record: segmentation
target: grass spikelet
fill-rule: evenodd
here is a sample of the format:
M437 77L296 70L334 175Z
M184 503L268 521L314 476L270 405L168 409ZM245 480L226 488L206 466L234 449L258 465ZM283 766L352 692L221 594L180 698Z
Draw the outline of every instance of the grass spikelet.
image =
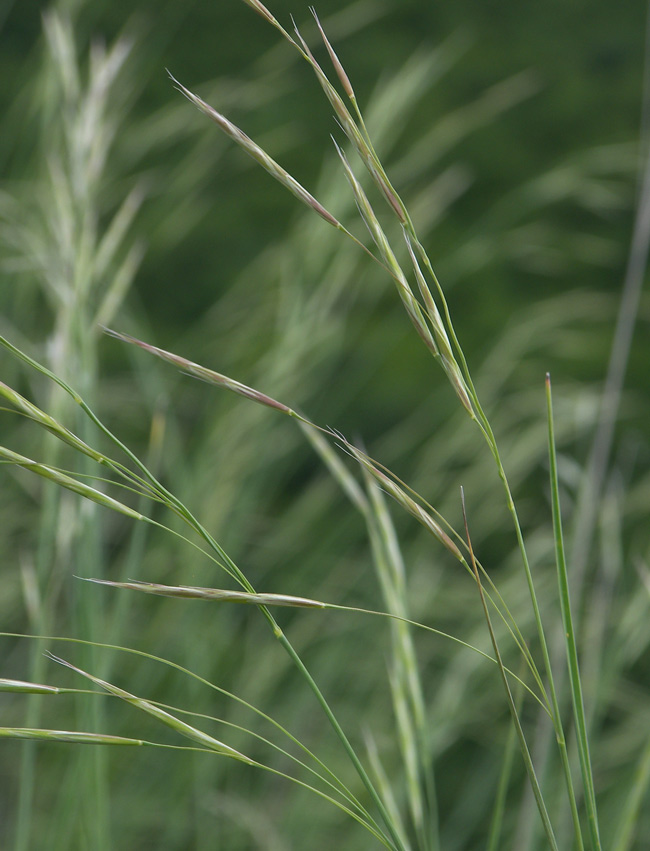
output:
M48 742L58 742L70 744L86 744L120 746L141 746L147 743L142 740L110 735L87 732L54 730L18 727L0 727L0 738L18 739Z
M326 607L325 603L308 598L271 593L253 593L192 586L171 586L160 584L136 581L118 582L88 578L83 578L87 581L122 589L135 590L154 595L187 599L198 599L219 602L226 602L242 604L302 608L322 609Z
M442 319L416 257L408 232L404 228L404 236L418 285L435 339L436 347L436 352L440 357L442 365L462 404L471 416L475 416L473 407L465 380L460 367L455 357Z
M26 693L41 694L57 694L61 693L61 689L54 686L49 686L41 684L4 678L0 678L0 692Z
M345 449L359 462L393 499L397 501L404 509L416 519L459 561L465 562L464 556L457 546L432 516L387 475L376 467L364 452L345 441Z
M417 332L427 347L433 354L437 354L437 349L419 305L398 262L387 238L362 187L354 174L344 153L334 140L337 151L342 163L345 173L354 195L358 210L377 248L385 266L396 282L399 295L410 319Z
M299 49L303 57L312 68L323 91L335 112L336 118L342 130L364 161L370 157L370 151L367 142L336 89L332 85L322 68L316 60L294 22L294 30L300 42Z
M4 396L10 403L22 413L76 450L89 457L99 463L104 463L105 457L76 436L50 415L46 413L3 382L0 382L0 395Z
M349 78L325 33L314 7L309 7L315 21L322 39L325 45L338 78L344 90L351 101L356 102L355 94Z
M351 83L348 76L325 33L313 6L311 11L340 83L354 107L359 121L358 126L344 106L322 70L307 47L303 39L299 36L306 54L305 58L311 64L326 95L334 107L342 128L389 205L403 225L410 222L405 206L393 188L373 148Z
M187 374L211 384L222 387L250 400L271 408L298 419L303 419L296 412L284 404L252 388L237 381L186 359L180 356L139 340L132 336L105 328L105 332L111 336L124 342L135 345L152 354L174 365Z
M255 763L245 755L181 720L157 706L122 689L110 683L88 673L66 661L48 653L48 657L60 664L69 668L114 695L140 710L153 717L161 723L202 746L221 754L252 765Z
M282 28L280 24L268 9L258 0L243 0L243 2L255 11L262 17L264 18L274 26L278 28Z
M53 482L61 487L76 493L84 498L136 520L141 520L145 519L143 515L111 497L75 479L56 469L28 458L5 447L0 447L0 458L30 471Z
M592 215L620 211L631 196L632 144L561 162L540 179L520 157L495 172L493 159L513 127L498 117L532 90L521 74L453 108L456 84L441 98L434 89L460 55L457 40L421 49L382 79L362 109L356 98L371 81L349 77L341 40L383 15L382 0L354 0L322 21L312 7L306 27L285 28L261 0L243 0L281 38L257 64L260 79L217 79L206 101L169 76L183 96L149 117L143 75L129 71L127 41L86 46L80 6L44 17L44 62L37 81L25 78L12 110L23 122L0 145L10 170L0 195L1 268L12 277L4 322L24 353L0 336L0 348L14 355L0 383L0 403L11 415L0 459L8 487L3 517L8 568L3 596L7 666L0 681L0 737L12 752L4 784L14 804L0 830L16 851L51 845L107 851L151 834L150 813L169 812L162 844L209 846L218 817L219 844L227 848L296 843L425 851L465 847L591 851L647 846L650 828L642 810L650 779L650 753L640 700L628 705L650 640L646 595L635 593L630 565L647 563L645 529L625 506L645 491L647 474L629 461L629 421L617 418L633 323L645 320L628 287L643 280L650 180L644 179L610 368L602 398L594 382L563 398L556 448L548 382L548 456L537 391L525 377L573 367L609 327L615 296L570 294L541 303L521 291L521 314L510 315L507 289L519 275L560 275L583 261L615 264L624 217ZM265 186L245 192L232 170L223 189L240 189L232 207L206 216L222 150L205 117L298 200L300 214L284 237L280 222L261 240L265 207L248 208ZM103 326L134 327L126 294L146 247L151 257L138 288L146 307L160 285L167 293L143 321L205 343L205 360L272 392L272 396L178 355ZM326 156L320 184L301 183L320 152L302 142L306 111L292 124L286 109L305 103L296 87L305 62L313 93L334 116L337 157ZM380 293L389 274L404 311L455 391L433 407L423 372L432 365ZM267 150L231 121L262 102L282 119ZM41 748L48 743L156 746L154 758L123 777L108 748ZM46 650L74 642L76 659L62 678L73 689L47 685ZM294 418L330 474L313 473L304 445L266 409ZM462 489L463 535L448 522L460 480L477 508L471 538ZM131 353L136 376L126 377L99 329L149 354ZM596 432L586 472L555 457ZM197 297L176 291L174 269L200 263ZM365 451L364 440L413 471L406 482ZM559 489L566 469L571 521L565 557ZM260 405L208 405L214 386ZM302 805L304 791L337 805L334 813ZM465 309L465 352L454 329L452 309ZM158 655L162 647L186 664L208 666L206 677ZM482 287L448 298L438 267L453 285ZM229 241L225 264L216 256L215 225ZM278 797L266 794L278 776L296 784ZM171 743L136 739L146 723ZM327 429L283 403L299 399ZM175 370L211 385L197 394ZM305 595L257 592L257 586L304 591ZM240 247L249 264L231 281ZM194 816L175 805L181 787ZM138 103L133 133L122 119ZM172 705L181 674L184 708ZM110 518L97 504L142 523ZM354 446L336 431L355 428ZM562 223L586 223L581 237ZM153 371L150 354L170 365ZM560 593L553 581L554 542ZM643 411L632 392L628 410ZM559 662L565 646L570 676Z
M246 134L224 116L180 83L168 72L171 79L178 90L204 114L219 126L221 130L240 146L244 151L256 161L275 179L283 185L300 201L312 209L322 218L330 224L340 230L345 230L340 222L295 179Z

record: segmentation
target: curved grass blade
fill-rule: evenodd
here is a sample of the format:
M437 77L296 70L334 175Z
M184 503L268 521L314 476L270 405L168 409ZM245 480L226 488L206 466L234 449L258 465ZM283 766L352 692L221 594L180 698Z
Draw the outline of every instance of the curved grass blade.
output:
M64 636L45 636L47 640L114 650L153 661L174 669L233 701L253 713L278 731L301 750L323 773L316 771L317 776L321 777L324 782L331 785L327 777L331 778L331 784L369 824L380 834L380 829L372 817L350 790L326 764L276 720L242 698L213 683L180 664L148 652L125 646ZM42 636L30 634L0 632L0 636L41 640ZM205 752L215 753L202 748L191 748ZM187 747L168 745L182 749L192 749ZM60 689L61 692L79 690ZM311 788L300 781L296 781L307 788ZM259 767L268 768L260 763Z

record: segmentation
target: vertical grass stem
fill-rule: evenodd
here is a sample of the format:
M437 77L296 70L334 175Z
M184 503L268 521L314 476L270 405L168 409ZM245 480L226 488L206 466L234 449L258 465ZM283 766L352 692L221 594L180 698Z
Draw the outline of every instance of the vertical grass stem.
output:
M574 626L572 617L560 506L550 375L546 374L546 396L548 420L548 436L553 525L559 594L565 637L574 722L576 726L576 736L588 821L590 839L593 851L600 851L601 848L592 768L591 764L584 706Z

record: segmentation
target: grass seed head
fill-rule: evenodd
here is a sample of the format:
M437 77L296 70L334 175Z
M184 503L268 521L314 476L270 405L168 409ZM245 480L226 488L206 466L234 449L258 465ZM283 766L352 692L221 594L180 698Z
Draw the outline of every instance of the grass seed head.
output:
M110 693L155 718L168 727L208 749L247 763L252 764L251 760L243 754L211 736L179 719L170 713L158 706L134 695L123 689L88 673L66 661L48 653L49 658L85 677Z
M278 22L269 10L258 0L243 0L243 2L272 24L275 26L279 26Z
M95 450L71 432L50 415L40 409L12 388L0 381L0 393L20 411L32 420L42 426L61 440L99 463L105 460L103 455Z
M140 746L146 743L142 740L90 732L53 730L34 728L10 727L2 727L0 731L0 738L8 738L25 740L48 741L79 744L122 745Z
M131 336L105 328L106 333L122 341L135 345L152 354L174 365L184 372L192 376L211 384L222 387L246 398L289 415L294 415L292 409L280 402L265 394L226 376L195 363L187 359L152 345Z
M310 10L314 18L331 60L333 66L336 72L337 76L347 95L351 101L356 101L355 95L349 78L343 67L326 35L318 17L315 8L311 6Z
M180 83L168 72L170 77L179 91L204 114L220 127L222 131L232 139L250 156L256 161L275 179L283 185L299 200L304 204L310 207L323 219L338 229L342 228L340 222L295 179L246 134L224 116Z
M227 602L252 605L275 606L295 608L311 608L320 609L325 608L325 603L309 598L272 593L254 593L232 590L193 586L173 586L139 581L119 582L104 580L85 578L86 581L121 589L140 591L149 594L174 598L207 600L215 602Z
M104 507L112 509L133 519L143 520L143 515L115 499L69 476L57 469L30 459L5 447L0 446L0 457L16 465L35 473L43 478L47 479L62 487Z
M344 446L353 456L380 484L385 491L391 496L409 513L414 517L433 535L437 538L456 559L463 562L463 556L459 549L449 536L435 519L394 481L390 477L375 466L367 455L346 441Z

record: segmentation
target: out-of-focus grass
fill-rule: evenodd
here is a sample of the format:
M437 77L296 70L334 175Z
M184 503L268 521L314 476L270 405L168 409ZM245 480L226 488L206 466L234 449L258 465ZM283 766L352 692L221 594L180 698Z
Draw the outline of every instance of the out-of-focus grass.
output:
M2 195L4 259L3 332L41 356L96 404L118 434L125 434L261 589L375 608L383 606L363 523L292 424L241 399L220 395L134 355L129 372L116 366L115 344L98 343L95 322L118 310L144 244L163 266L167 252L209 214L204 186L225 146L170 90L170 107L131 127L126 107L139 86L122 41L88 67L64 18L49 17L49 54L30 93L37 141L31 164ZM519 507L545 618L555 617L542 376L553 363L560 481L569 528L598 414L600 378L617 303L616 295L589 293L588 270L576 262L609 263L613 277L622 278L620 246L564 226L570 212L586 224L592 215L610 216L629 201L634 152L624 147L577 154L496 202L478 225L448 243L448 211L481 175L453 156L454 146L530 93L533 77L516 77L409 136L402 133L446 71L464 60L460 42L421 52L375 91L364 113L374 141L395 182L411 188L412 213L444 279L486 410L491 416ZM489 453L477 449L469 423L415 341L382 275L326 225L305 214L241 273L192 328L173 328L174 349L254 385L349 435L360 435L371 451L460 527L459 482L466 491L474 546L528 636L532 627ZM161 533L133 530L17 473L4 476L2 553L9 568L0 610L4 630L73 635L132 646L183 664L272 714L349 780L349 772L305 689L249 609L126 595L74 582L72 574L196 585L219 585L211 564ZM244 765L166 750L87 751L3 742L13 771L3 784L2 847L109 848L359 847L366 839L334 809ZM579 611L585 649L585 683L606 848L646 743L648 562L647 394L634 382L626 391ZM508 720L495 671L473 653L425 634L415 634L431 752L438 778L441 848L483 848ZM404 785L385 662L391 651L386 626L361 616L299 611L277 615L361 752L367 729L402 808ZM489 651L489 641L471 580L405 517L393 512L406 572L405 603L413 616ZM159 665L94 649L85 654L57 644L55 652L146 697L242 722L242 709ZM146 735L127 708L74 697L3 697L3 725L72 729L95 725L118 735ZM503 335L484 342L472 287L502 267L526 283L529 270L554 274L554 291L579 267L587 283L564 282L568 292L503 313ZM43 644L4 639L7 676L65 682L65 676L42 661ZM315 195L345 223L353 216L353 201L334 155L327 155ZM78 424L70 407L3 355L3 374L72 427ZM541 847L526 834L527 809L518 807L522 772L517 763L506 807L504 848ZM3 442L61 464L70 462L23 423L3 416ZM218 82L204 94L224 108L255 106L257 90L248 83ZM144 334L148 305L127 298L118 326ZM558 766L552 763L542 781L555 817L565 805L554 797ZM650 826L641 814L635 841L643 848ZM173 283L181 299L193 285L189 276ZM186 152L173 166L162 155L175 146ZM286 56L275 54L277 75L286 80ZM647 330L650 308L645 300L639 320ZM138 173L154 154L156 167ZM234 733L228 743L245 748Z

